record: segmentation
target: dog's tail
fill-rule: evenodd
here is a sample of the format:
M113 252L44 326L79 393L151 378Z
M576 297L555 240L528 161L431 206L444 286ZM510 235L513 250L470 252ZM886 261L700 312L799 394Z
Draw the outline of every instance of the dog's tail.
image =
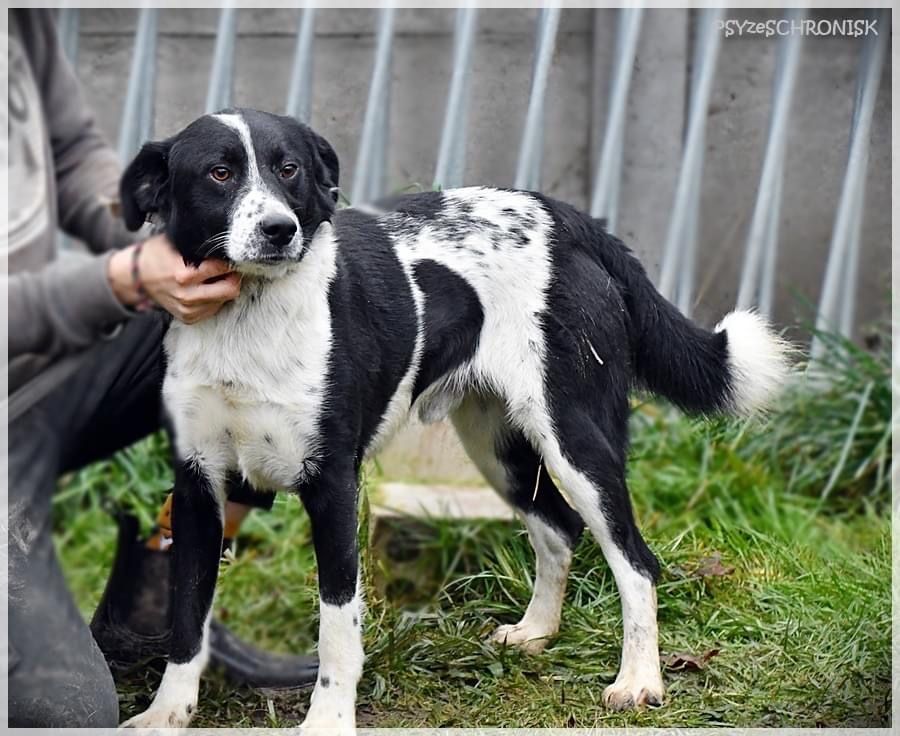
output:
M643 387L668 399L686 411L700 413L726 412L747 415L766 408L788 378L790 347L759 314L746 311L732 311L711 331L699 327L684 316L656 290L639 261L623 243L604 231L601 222L595 221L595 229L600 237L599 257L604 267L622 286L631 320L632 344L637 379Z

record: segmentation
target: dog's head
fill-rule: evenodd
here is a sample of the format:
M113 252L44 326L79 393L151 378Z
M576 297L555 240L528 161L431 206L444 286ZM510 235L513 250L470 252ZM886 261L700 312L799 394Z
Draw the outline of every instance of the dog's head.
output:
M334 214L339 176L339 161L329 142L293 118L247 109L235 109L203 116L166 141L146 143L124 173L120 186L122 211L127 227L136 231L152 213L158 216L171 240L187 262L197 265L206 258L215 257L231 261L239 271L263 274L301 259L316 229Z

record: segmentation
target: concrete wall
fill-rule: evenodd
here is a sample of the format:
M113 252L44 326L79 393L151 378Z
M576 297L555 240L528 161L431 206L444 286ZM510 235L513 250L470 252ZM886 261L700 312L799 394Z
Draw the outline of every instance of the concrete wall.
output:
M797 298L817 303L844 170L861 38L805 38L790 127L782 215L776 316L783 324L810 317ZM709 325L734 304L766 139L777 38L735 37L723 39L709 111L697 278L696 317ZM634 247L653 276L658 275L681 153L693 36L693 10L645 10L628 111L619 233ZM603 130L616 28L615 10L566 9L563 13L548 91L542 189L583 208L588 204L593 167ZM510 186L513 180L530 84L536 10L480 10L470 109L467 182ZM393 69L389 175L392 186L431 185L452 63L453 10L398 10ZM332 141L341 157L345 189L351 183L372 65L377 10L318 10L312 124ZM161 137L172 133L202 112L219 11L166 9L161 14L155 133ZM891 69L888 62L883 73L874 122L863 231L858 322L861 326L888 315L890 250ZM296 10L240 10L235 104L283 111L298 19ZM132 10L83 10L79 70L102 127L114 138L122 111L137 13ZM413 428L404 438L401 465L410 448L425 444L426 467L408 469L441 479L459 476L455 442L443 431L425 433ZM766 19L778 11L734 11L728 17ZM862 17L862 11L816 11L813 17Z

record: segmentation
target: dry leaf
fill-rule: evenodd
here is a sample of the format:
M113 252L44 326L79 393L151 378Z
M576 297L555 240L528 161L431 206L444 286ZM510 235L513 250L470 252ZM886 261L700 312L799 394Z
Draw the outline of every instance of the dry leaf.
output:
M700 560L690 576L698 578L726 576L732 574L735 570L734 566L728 565L723 565L721 561L721 554L715 551L713 554Z
M678 652L670 654L663 658L663 663L667 669L677 671L700 671L704 669L709 660L719 653L720 649L711 649L698 656L683 652Z

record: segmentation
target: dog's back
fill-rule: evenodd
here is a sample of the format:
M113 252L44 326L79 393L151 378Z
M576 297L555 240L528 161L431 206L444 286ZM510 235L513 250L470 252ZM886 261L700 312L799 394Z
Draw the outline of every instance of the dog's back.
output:
M686 411L705 413L720 411L751 412L775 390L784 372L784 344L768 331L763 320L749 313L730 314L713 332L696 326L659 294L634 254L599 221L569 205L537 193L477 187L402 195L386 199L367 212L409 272L426 325L426 345L412 400L436 383L460 387L468 377L500 388L512 395L530 368L544 376L548 345L561 354L579 353L581 360L604 366L622 388L643 387L670 400ZM437 419L448 412L447 400L421 402L424 418ZM348 213L335 217L339 238ZM452 374L463 367L475 374ZM351 229L358 238L356 216Z

